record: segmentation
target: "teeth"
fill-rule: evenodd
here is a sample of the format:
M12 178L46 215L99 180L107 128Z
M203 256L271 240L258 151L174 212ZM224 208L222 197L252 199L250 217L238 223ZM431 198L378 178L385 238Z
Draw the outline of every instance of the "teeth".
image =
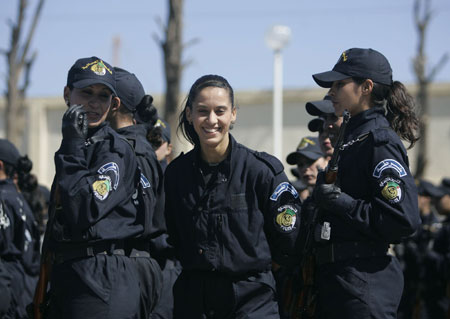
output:
M217 129L203 129L208 133L213 133L219 130Z

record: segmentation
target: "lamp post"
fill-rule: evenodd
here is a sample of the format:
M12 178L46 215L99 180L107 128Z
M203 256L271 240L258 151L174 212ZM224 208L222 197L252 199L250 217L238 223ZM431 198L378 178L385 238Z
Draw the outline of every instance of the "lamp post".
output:
M283 111L283 84L282 80L283 63L281 51L290 41L291 31L289 27L281 25L274 25L266 32L265 39L266 45L274 51L273 76L273 147L273 155L282 161L282 133Z

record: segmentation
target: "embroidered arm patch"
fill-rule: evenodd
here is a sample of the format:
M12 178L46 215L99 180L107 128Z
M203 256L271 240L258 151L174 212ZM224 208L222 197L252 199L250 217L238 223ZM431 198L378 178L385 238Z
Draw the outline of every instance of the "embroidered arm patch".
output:
M296 228L295 225L297 217L297 209L291 205L284 205L278 208L278 212L275 217L274 220L275 225L277 229L278 230L284 233L288 233L292 231Z
M282 182L277 186L275 190L270 197L270 200L275 201L277 201L279 197L280 197L282 193L286 192L286 191L291 193L294 197L294 198L298 198L300 196L299 195L296 189L290 183L286 182Z

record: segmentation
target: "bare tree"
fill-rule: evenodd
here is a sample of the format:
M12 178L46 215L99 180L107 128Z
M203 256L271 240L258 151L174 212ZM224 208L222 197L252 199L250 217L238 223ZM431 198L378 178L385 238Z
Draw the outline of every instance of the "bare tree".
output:
M11 38L9 50L2 52L6 55L8 67L7 82L7 89L5 93L6 102L5 117L6 137L16 145L20 145L23 134L24 122L24 101L27 89L30 82L30 71L36 56L36 51L29 55L30 46L42 9L45 0L39 0L32 17L31 25L26 36L22 36L24 31L25 13L29 4L28 0L19 0L18 5L17 21L14 23L10 20L11 30Z
M441 70L448 59L448 55L444 54L436 65L427 73L427 58L425 52L425 48L426 32L432 16L431 5L431 0L415 0L414 7L414 17L418 35L418 41L417 54L413 61L413 65L418 85L417 101L418 107L418 113L420 120L420 125L419 132L421 137L418 142L417 156L415 176L417 178L422 178L425 173L428 161L427 156L427 144L429 120L429 115L428 86L434 79L438 71Z
M187 47L197 42L197 38L183 44L182 34L183 28L183 0L168 0L169 7L168 13L167 24L165 25L159 20L157 21L162 29L164 36L162 40L154 33L154 39L161 47L163 52L166 90L165 92L164 113L164 117L173 130L176 129L178 121L178 108L180 101L180 85L183 72L190 62L183 62L182 57L183 50ZM178 145L174 145L175 151Z

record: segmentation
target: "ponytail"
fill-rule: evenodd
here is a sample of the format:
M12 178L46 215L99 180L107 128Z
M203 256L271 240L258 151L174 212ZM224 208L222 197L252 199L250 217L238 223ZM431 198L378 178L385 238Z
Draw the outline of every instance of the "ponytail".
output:
M158 118L158 115L156 107L152 104L154 98L150 95L145 95L142 99L141 101L136 107L135 119L138 124L145 124L150 128L154 126Z
M37 180L30 173L30 172L32 168L32 162L28 157L27 155L24 156L19 158L17 162L17 167L18 183L19 189L23 192L28 192L32 191L36 186L37 188Z
M383 85L375 82L372 93L372 102L376 105L381 105L386 101L386 117L392 129L399 135L401 139L408 141L410 145L408 149L412 148L419 137L417 132L419 127L419 120L414 110L415 106L414 98L409 93L404 85L398 81L394 81L391 86Z

